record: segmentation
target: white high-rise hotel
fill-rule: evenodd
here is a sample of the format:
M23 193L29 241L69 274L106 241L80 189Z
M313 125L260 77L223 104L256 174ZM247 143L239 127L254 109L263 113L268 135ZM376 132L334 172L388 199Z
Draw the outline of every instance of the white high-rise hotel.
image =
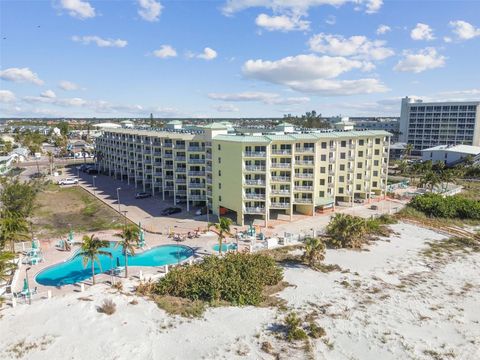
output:
M414 152L417 153L421 150L439 145L454 145L459 144L480 146L480 101L464 102L424 102L420 100L407 97L402 99L401 107L400 128L400 132L399 141L414 145Z

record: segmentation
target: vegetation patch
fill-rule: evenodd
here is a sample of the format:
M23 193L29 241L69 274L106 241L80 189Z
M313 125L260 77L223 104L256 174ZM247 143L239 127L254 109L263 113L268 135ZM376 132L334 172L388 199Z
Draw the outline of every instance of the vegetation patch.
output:
M38 350L42 351L46 350L47 345L51 344L55 338L48 336L44 336L37 340L38 341L29 342L24 339L14 344L6 350L16 358L21 358L25 355L33 351L38 351Z
M97 311L100 313L105 313L103 314L111 315L115 313L116 309L116 304L110 299L105 299L101 305L97 307Z
M199 300L192 300L184 298L171 296L162 296L156 295L152 297L158 307L164 310L168 313L172 315L179 315L185 317L200 317L204 313L206 306L206 302Z
M426 214L424 215L440 218L452 218L465 219L480 220L480 201L469 199L459 195L444 197L438 194L431 193L427 193L423 195L415 196L407 206Z
M467 254L473 252L480 252L480 239L476 238L456 237L452 237L450 238L434 242L429 242L427 247L422 253L427 257L439 259L445 256L454 254L459 252Z

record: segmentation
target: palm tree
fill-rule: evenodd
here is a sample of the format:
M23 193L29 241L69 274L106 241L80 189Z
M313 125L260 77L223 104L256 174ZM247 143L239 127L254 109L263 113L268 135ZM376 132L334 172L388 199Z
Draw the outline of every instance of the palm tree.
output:
M413 144L407 144L403 151L403 155L406 157L409 157L411 154L413 150L414 149Z
M10 252L0 252L0 281L7 281L10 275L9 274L12 270L16 269L17 265L12 261L15 257L14 253Z
M366 222L363 218L341 213L336 213L331 219L326 228L326 232L334 246L342 248L360 248L362 243L362 236L367 232Z
M29 239L29 235L28 233L29 229L28 224L24 217L17 213L12 211L3 210L0 217L0 247L3 247L7 241L10 241L11 248L11 252L14 252L15 250L14 246L15 242Z
M398 164L398 166L397 166L400 172L400 174L404 174L407 170L408 168L408 164L406 160L401 160Z
M430 170L424 174L424 175L420 180L419 186L423 186L427 188L427 189L430 188L430 191L433 192L434 187L439 184L440 180L439 176L434 172Z
M97 261L100 267L101 267L99 256L100 255L112 256L110 252L102 250L101 249L109 246L109 242L98 238L93 234L91 236L85 235L82 240L81 250L79 255L83 257L83 266L86 267L89 261L91 262L92 278L92 282L95 286L95 269L94 266Z
M307 238L306 241L305 251L303 255L303 259L308 263L310 267L314 267L318 263L324 259L325 250L325 246L324 242L317 238Z
M219 256L220 254L221 256L222 252L223 239L225 239L227 235L229 236L231 235L230 231L230 227L232 224L232 220L229 218L222 217L219 219L219 223L209 224L209 228L212 226L216 227L215 228L215 232L216 232L218 236L219 246Z
M135 247L138 243L139 237L139 230L137 226L130 225L124 228L121 233L114 234L121 239L115 245L115 247L122 246L122 251L125 257L125 278L129 277L128 276L128 254L134 255L135 251Z
M442 184L442 190L445 191L447 190L448 184L448 183L453 182L455 181L456 177L456 171L452 169L444 169L444 170L440 172L439 178Z
M50 175L54 174L53 173L54 156L52 152L50 151L48 151L47 154L49 161Z

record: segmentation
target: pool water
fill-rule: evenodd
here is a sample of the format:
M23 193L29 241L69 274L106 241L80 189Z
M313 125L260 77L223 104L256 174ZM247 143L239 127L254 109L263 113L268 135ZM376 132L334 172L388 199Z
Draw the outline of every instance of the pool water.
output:
M226 243L222 244L222 251L225 252L231 250L235 250L237 249L237 245L235 243L231 243L225 244ZM212 249L218 252L219 250L219 245L217 244L213 246Z
M86 267L83 266L83 256L76 255L64 262L48 268L40 272L36 277L36 282L42 285L51 286L60 286L72 284L88 279L92 276L91 264L90 260ZM128 256L128 266L159 266L177 263L186 259L193 255L193 250L189 247L178 245L165 245L156 247L133 256ZM125 266L125 258L120 247L114 247L115 243L111 242L109 247L101 249L111 253L112 257L105 255L99 255L100 265L95 261L95 274L104 273L117 266L117 262L121 266Z

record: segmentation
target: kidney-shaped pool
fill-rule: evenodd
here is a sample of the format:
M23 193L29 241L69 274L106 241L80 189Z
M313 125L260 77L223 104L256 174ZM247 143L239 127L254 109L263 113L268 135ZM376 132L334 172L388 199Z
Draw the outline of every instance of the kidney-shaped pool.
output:
M83 257L77 254L64 262L49 267L37 274L35 279L38 284L49 286L60 286L72 284L88 279L92 276L91 263L84 267L83 264ZM193 251L190 247L178 245L163 245L151 249L128 257L128 266L159 266L177 263L189 258L193 255ZM116 267L125 265L125 260L121 247L114 247L115 243L111 242L109 247L101 249L111 253L112 257L105 255L99 255L100 266L97 261L95 264L95 274L106 272Z

